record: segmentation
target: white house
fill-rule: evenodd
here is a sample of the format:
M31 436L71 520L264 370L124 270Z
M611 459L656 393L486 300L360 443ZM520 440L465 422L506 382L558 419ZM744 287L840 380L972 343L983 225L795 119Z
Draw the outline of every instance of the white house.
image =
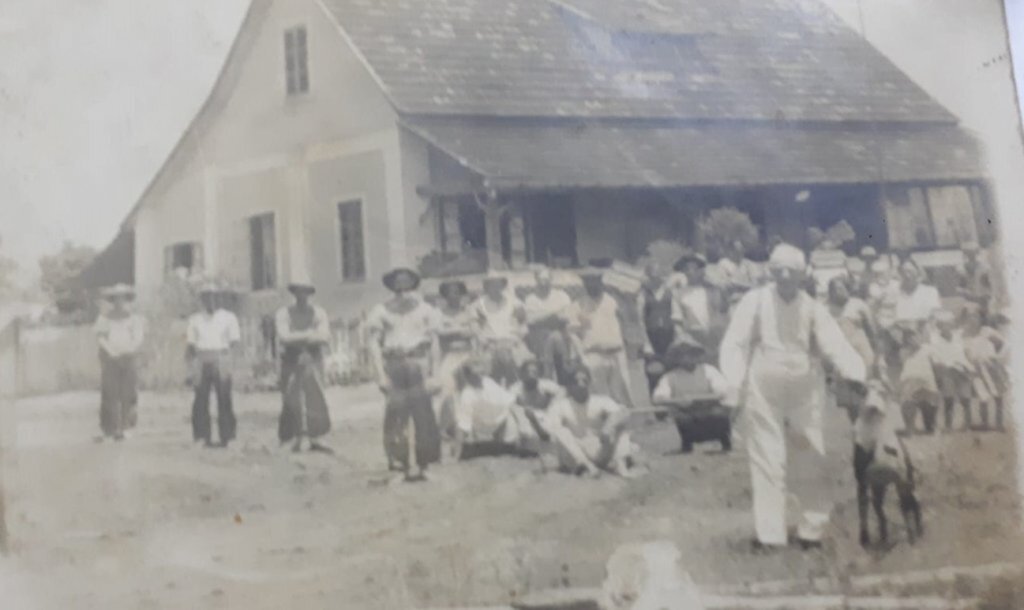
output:
M800 242L807 226L827 226L844 218L857 230L859 242L906 250L949 247L966 238L991 239L978 219L992 216L976 143L948 112L842 22L814 0L254 0L212 93L123 225L134 238L134 276L140 292L154 291L174 267L198 267L233 279L256 297L278 295L291 277L308 272L335 317L352 317L381 296L380 275L394 265L421 265L434 271L475 270L483 263L517 266L533 260L569 266L597 257L634 258L655 238L692 236L698 215L715 206L734 205L746 211L770 234Z

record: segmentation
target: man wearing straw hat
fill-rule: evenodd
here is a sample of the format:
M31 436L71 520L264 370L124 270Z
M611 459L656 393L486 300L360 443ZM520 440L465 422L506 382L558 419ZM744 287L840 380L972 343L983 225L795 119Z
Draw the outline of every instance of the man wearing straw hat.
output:
M796 536L804 549L819 547L829 515L828 497L822 493L828 488L824 461L823 410L826 400L826 378L822 360L831 364L839 378L863 385L866 375L865 363L843 334L825 306L800 289L805 278L806 262L803 252L789 244L780 244L770 253L769 266L773 281L746 294L738 304L720 347L720 368L730 386L730 403L737 399L743 411L743 421L752 481L755 533L754 550L777 548L787 544L787 491L794 493L802 510Z
M195 392L191 418L194 441L203 441L207 447L213 447L211 421L209 407L211 389L215 392L217 399L217 422L219 442L217 446L224 447L235 437L236 421L232 401L232 350L237 349L241 339L239 322L234 313L220 306L219 297L224 291L214 281L206 281L199 287L199 298L203 309L189 317L187 331L187 356L195 371Z
M431 390L427 386L432 379L439 359L438 330L442 325L439 311L416 294L421 280L417 272L409 268L399 267L385 274L381 281L394 295L392 299L375 307L369 314L366 324L371 354L381 388L386 397L384 420L384 447L390 469L403 472L407 481L423 481L429 465L440 460L440 434L432 405ZM411 452L414 456L419 471L413 473L410 462ZM415 431L411 439L408 430L410 423ZM415 448L410 452L410 440Z
M130 310L129 304L134 298L134 291L130 286L120 283L103 290L103 298L110 305L98 318L94 327L98 339L101 370L101 397L100 424L103 435L96 440L111 438L117 441L123 440L127 429L133 428L137 421L137 380L136 357L142 345L145 333L145 320Z
M331 422L324 389L324 357L331 338L329 320L325 310L310 301L317 290L307 278L294 278L288 287L295 300L293 305L280 308L275 315L276 334L282 347L280 386L282 394L282 410L279 422L279 437L282 444L293 440L292 451L297 452L302 450L303 437L309 439L309 450L329 454L334 452L318 440L331 430Z

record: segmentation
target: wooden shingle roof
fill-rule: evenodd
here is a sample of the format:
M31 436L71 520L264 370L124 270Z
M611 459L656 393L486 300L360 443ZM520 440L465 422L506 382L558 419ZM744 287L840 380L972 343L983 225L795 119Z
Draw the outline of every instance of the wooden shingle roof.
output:
M400 113L411 115L476 115L498 117L589 117L639 119L918 122L954 123L955 118L817 0L323 0L322 4L351 41Z
M977 141L956 126L910 126L873 129L847 125L752 125L748 123L686 125L652 122L537 120L516 119L415 117L403 120L408 128L482 178L482 186L502 190L541 190L575 188L676 188L706 186L757 186L783 184L833 184L975 180L984 176Z

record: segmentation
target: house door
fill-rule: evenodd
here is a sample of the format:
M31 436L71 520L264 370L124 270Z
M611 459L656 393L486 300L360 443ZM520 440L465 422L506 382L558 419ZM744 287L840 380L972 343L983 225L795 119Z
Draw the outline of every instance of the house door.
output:
M578 262L575 215L571 201L567 197L555 196L543 196L525 204L524 209L528 240L527 246L531 262L541 263L556 267L576 266Z

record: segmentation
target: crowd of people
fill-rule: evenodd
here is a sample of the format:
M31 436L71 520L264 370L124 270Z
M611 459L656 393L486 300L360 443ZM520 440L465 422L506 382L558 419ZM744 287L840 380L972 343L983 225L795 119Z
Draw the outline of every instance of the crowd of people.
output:
M757 544L768 547L786 544L786 498L791 492L801 503L798 539L810 547L819 543L829 512L822 494L824 446L822 423L826 406L866 394L869 385L891 397L902 434L936 433L941 412L945 429L964 428L1002 429L1008 384L1004 313L994 292L991 268L978 256L977 244L966 244L958 294L944 300L913 257L898 258L867 247L824 280L802 250L785 243L775 243L766 263L751 261L738 241L713 265L700 252L688 252L671 265L653 259L644 264L642 285L631 303L605 287L607 269L591 267L578 271L581 288L554 285L551 269L536 267L531 285L517 293L503 274L488 273L477 296L459 278L442 281L435 296L420 292L421 276L411 268L396 268L382 277L392 297L370 310L365 323L372 364L384 396L383 445L388 466L409 481L425 481L427 469L448 456L461 460L487 450L554 458L560 470L574 475L636 475L640 452L630 433L636 413L652 413L675 420L684 453L697 442L716 440L729 452L732 422L740 421L751 471ZM322 441L331 426L323 378L323 361L330 338L327 313L311 301L316 289L310 282L292 282L293 304L279 310L274 320L280 348L280 440L300 452L305 441L311 451L332 452ZM236 315L218 305L216 284L200 289L201 310L188 319L188 357L194 372L193 437L210 446L226 446L235 436L230 369L240 336ZM119 440L135 422L136 386L133 361L145 334L143 319L130 311L131 288L117 285L105 294L110 306L96 324L103 370L101 424L105 436ZM644 398L631 386L630 361L639 360L648 381ZM631 348L624 333L627 318L638 320L643 345ZM213 443L209 392L216 393L218 443Z

